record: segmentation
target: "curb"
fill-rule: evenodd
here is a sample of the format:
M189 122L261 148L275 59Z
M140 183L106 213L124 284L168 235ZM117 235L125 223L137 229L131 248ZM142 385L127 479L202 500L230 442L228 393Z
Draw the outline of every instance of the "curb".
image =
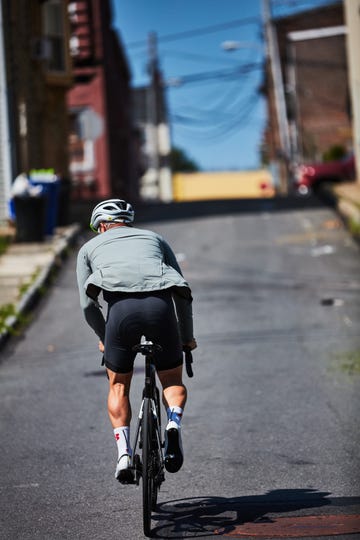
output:
M346 227L356 241L360 242L360 206L357 204L349 197L344 194L337 192L337 188L330 184L323 184L321 190L321 194L324 198L326 202L330 204L336 211Z
M66 257L66 251L75 241L81 229L81 225L76 223L68 227L54 248L52 260L48 265L44 267L34 281L19 299L15 307L15 315L11 315L5 320L5 324L8 328L0 333L0 349L4 346L10 336L15 329L22 315L29 312L39 298L41 289L45 286L54 270L60 268L62 262Z

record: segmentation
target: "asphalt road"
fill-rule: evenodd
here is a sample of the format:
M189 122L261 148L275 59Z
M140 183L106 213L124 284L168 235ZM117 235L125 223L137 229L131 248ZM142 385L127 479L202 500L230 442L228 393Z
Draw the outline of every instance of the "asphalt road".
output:
M336 529L328 530L339 516L360 515L359 461L360 301L359 249L329 209L318 207L276 211L266 202L246 212L244 205L224 207L220 216L201 210L199 217L175 215L176 219L154 221L145 225L161 233L172 245L193 288L196 337L199 346L194 355L195 378L185 380L190 394L183 422L185 462L181 472L167 477L159 497L160 506L154 516L154 535L159 538L268 537L274 537L275 525L284 533L302 531L298 536L330 538ZM1 540L113 539L132 540L143 538L141 522L141 488L120 485L113 479L116 449L106 411L107 384L97 350L97 340L82 319L75 287L75 254L71 256L34 313L32 323L0 353L0 414L1 428L0 483ZM132 393L134 416L137 411L143 379L142 362L138 358ZM360 536L359 517L352 518Z

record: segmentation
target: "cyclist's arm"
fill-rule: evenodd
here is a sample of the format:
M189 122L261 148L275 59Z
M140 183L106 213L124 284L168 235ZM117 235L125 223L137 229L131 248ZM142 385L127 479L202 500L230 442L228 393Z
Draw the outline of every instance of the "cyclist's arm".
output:
M194 340L193 329L193 322L192 303L191 296L185 297L181 294L174 290L173 295L178 321L180 334L183 345L188 344Z
M169 245L165 240L162 240L163 244L164 254L164 262L168 265L174 268L181 276L183 275L180 267L173 251Z
M191 293L190 289L182 290L174 288L173 293L173 297L176 309L180 334L183 345L191 345L191 348L196 348L196 343L193 333L193 324L192 301ZM164 262L173 268L183 277L183 274L173 251L167 242L162 239L164 252Z
M85 249L81 248L78 254L77 261L77 267L76 269L81 308L83 309L85 320L94 331L103 343L105 336L105 321L101 311L94 301L87 296L84 286L87 279L92 273L91 267L90 267Z

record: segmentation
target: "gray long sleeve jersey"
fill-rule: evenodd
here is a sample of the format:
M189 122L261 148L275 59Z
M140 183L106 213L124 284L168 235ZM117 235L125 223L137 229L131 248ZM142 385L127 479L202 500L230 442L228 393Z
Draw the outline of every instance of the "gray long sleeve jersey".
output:
M189 285L183 277L173 251L161 236L151 231L122 226L110 229L98 235L83 245L79 251L77 259L77 276L80 298L80 304L83 310L86 321L103 342L105 335L105 321L96 297L101 290L127 292L148 292L162 290L171 288L176 309L180 334L183 344L193 340L192 296Z

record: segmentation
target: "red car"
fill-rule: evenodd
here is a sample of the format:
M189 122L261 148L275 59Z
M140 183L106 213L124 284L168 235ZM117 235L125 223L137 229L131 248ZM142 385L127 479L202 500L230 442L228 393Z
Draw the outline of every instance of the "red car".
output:
M355 177L355 161L354 154L351 154L340 160L318 163L305 164L296 166L294 177L294 185L296 192L302 195L308 195L312 190L316 189L316 185L323 181L333 181L353 180Z

